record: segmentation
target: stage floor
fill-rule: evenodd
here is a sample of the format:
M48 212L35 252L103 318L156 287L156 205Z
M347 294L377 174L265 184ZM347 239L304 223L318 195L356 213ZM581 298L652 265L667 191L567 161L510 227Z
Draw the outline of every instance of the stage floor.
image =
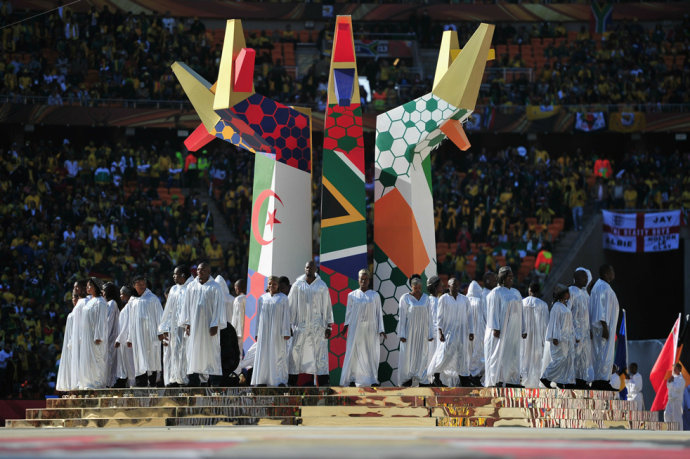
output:
M638 458L653 459L659 457L670 459L690 457L690 432L654 432L650 431L501 428L463 428L359 427L249 426L245 427L82 429L0 429L0 457L29 457L112 458L119 457L180 458L233 457L245 458L264 457L324 458L341 457L388 457L393 458L412 457L557 458L590 459L597 457L634 459Z

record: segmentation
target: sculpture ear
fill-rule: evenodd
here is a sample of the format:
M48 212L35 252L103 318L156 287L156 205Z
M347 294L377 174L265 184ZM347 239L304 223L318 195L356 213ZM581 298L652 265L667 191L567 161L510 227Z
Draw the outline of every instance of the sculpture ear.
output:
M242 48L235 61L234 70L233 90L239 92L253 92L253 76L255 65L255 59L256 53L254 49L250 48Z
M461 151L465 151L469 149L471 145L464 130L460 121L451 119L441 125L440 129Z

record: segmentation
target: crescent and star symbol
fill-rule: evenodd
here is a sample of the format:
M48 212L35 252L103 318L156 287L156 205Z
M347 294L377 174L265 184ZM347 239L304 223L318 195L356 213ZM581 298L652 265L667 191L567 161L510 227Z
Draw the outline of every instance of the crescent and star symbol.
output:
M264 201L270 197L272 197L283 204L282 200L274 191L267 189L260 193L254 204L252 212L252 233L257 242L261 245L268 245L275 239L267 240L263 239L258 224L260 210ZM277 209L274 209L273 212L267 212L267 220L265 226L270 226L272 232L275 224L279 224L282 222L276 218Z

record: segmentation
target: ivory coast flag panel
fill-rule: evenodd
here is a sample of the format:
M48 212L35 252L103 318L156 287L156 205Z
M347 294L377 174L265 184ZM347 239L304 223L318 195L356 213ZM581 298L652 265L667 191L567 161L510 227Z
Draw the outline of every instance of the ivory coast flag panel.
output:
M268 275L287 276L291 282L304 273L304 264L312 258L311 187L311 174L278 161L262 154L256 154L251 218L245 329L244 350L248 349L254 341L256 330L256 301L266 291Z
M430 93L377 116L375 157L374 254L374 287L381 295L387 337L381 349L381 363L379 369L379 379L382 384L395 381L397 372L399 339L396 333L398 305L401 296L410 291L408 279L414 274L419 274L424 281L437 273L436 246L434 226L431 168L431 153L447 137L440 127L449 120L464 121L472 112L452 106L434 94Z

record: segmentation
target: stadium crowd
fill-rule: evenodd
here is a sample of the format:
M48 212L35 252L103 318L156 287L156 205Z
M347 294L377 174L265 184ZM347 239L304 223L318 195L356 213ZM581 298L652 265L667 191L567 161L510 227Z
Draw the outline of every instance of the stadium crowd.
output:
M91 104L96 99L180 100L177 83L167 64L176 60L184 61L209 78L214 75L222 47L222 36L210 30L197 18L176 18L169 15L137 15L104 7L99 10L94 6L89 13L74 13L67 7L59 8L59 14L46 15L2 30L0 48L4 52L0 64L0 95L19 100L18 96L42 96L50 104ZM689 21L687 17L676 23L646 29L638 22L616 21L604 36L593 35L583 25L579 32L568 31L562 23L536 23L532 25L498 25L494 37L497 60L488 66L515 69L532 69L532 76L522 73L508 80L498 74L480 94L479 103L496 105L603 104L626 104L687 103L690 99L687 77ZM298 34L287 25L284 30L247 31L247 44L258 50L255 83L257 92L285 101L320 107L326 102L328 57L318 59L296 79L295 68L286 68L286 57L294 67L294 44L304 39L315 43L321 51L326 51L332 24L326 24L321 31ZM429 91L431 84L429 78L422 79L406 60L360 58L359 73L368 77L375 110L386 110ZM364 24L357 24L355 34L385 34L414 32L422 46L437 46L444 28L458 29L461 42L473 32L474 24L446 24L431 20L423 12L405 21Z

